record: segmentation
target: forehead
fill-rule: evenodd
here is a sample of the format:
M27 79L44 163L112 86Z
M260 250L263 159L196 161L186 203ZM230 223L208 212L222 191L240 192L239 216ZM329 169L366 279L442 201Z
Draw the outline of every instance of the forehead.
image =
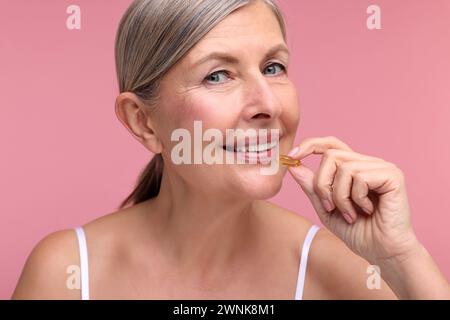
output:
M186 57L187 63L193 63L197 59L199 55L207 53L214 49L225 50L229 51L234 50L240 51L244 48L258 47L265 48L274 44L272 43L283 43L284 41L281 29L275 14L269 6L262 1L254 1L232 13L223 20L205 35L190 51Z

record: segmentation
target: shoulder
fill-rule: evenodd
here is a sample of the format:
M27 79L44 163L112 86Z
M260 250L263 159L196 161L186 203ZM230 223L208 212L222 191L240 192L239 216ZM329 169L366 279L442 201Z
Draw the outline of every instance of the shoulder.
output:
M320 290L317 291L321 296L330 299L396 299L395 295L389 287L380 276L374 272L374 266L372 266L364 259L354 253L336 236L328 230L322 227L317 233L311 245L308 262L308 268L312 279L317 283Z
M53 232L44 237L34 246L25 263L17 285L11 299L79 299L80 290L72 290L67 281L70 276L72 266L79 265L79 261L78 248L76 234L74 229L67 229Z
M283 232L290 231L296 234L300 234L304 231L308 230L313 224L312 222L299 214L289 210L271 202L267 201L256 201L255 205L257 209L256 210L260 212L261 220L263 220L275 227L283 228Z
M53 232L45 236L34 246L26 260L17 284L11 298L16 299L80 299L81 295L80 284L80 263L78 241L75 229L71 228ZM119 210L99 217L83 225L84 232L86 237L90 261L92 257L96 259L95 252L102 252L102 256L113 256L118 243L123 241L122 230L129 228L136 228L140 222L136 207ZM91 266L88 272L95 271ZM125 234L133 234L129 232Z
M338 237L319 224L319 229L312 240L308 256L307 276L305 281L305 298L310 299L396 299L395 295L382 278L375 279L374 268L364 259L352 252ZM293 212L269 202L265 202L267 206L274 215L268 215L267 223L272 225L274 230L278 230L281 237L287 238L297 262L300 258L301 249L307 234L314 223L297 213ZM378 284L379 288L372 287Z
M314 223L308 219L297 213L282 207L278 205L267 201L264 201L257 204L262 208L260 216L261 216L260 220L263 227L264 233L269 235L278 241L273 241L274 245L281 246L285 249L288 248L296 264L299 259L303 242L308 232Z

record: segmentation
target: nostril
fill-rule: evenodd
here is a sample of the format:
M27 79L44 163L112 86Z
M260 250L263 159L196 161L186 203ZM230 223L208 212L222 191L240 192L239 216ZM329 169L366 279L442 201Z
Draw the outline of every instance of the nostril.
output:
M252 117L256 119L261 118L265 119L270 118L270 115L264 113L260 113Z

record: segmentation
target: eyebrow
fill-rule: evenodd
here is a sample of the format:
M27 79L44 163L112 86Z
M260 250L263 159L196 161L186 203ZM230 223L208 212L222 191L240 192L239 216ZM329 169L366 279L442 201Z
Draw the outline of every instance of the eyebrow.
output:
M200 65L209 60L219 60L227 62L233 64L237 64L239 61L239 59L227 53L223 52L212 52L201 58L194 63L191 67L192 68L198 67ZM285 53L290 54L289 49L283 44L278 44L272 48L266 53L265 58L265 59L271 56L280 51Z

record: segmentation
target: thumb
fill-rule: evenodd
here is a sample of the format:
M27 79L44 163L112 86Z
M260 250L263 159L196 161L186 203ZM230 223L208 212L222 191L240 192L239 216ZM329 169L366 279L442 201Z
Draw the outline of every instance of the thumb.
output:
M304 165L301 165L297 167L288 167L288 170L292 176L297 182L308 197L312 205L319 217L321 221L325 226L330 227L330 220L333 216L331 213L327 212L322 203L321 200L314 190L314 177L315 175L313 171Z
M309 197L315 193L314 190L313 186L314 172L310 169L302 164L302 165L295 167L288 167L288 170L292 176L297 182L301 187L303 190Z

